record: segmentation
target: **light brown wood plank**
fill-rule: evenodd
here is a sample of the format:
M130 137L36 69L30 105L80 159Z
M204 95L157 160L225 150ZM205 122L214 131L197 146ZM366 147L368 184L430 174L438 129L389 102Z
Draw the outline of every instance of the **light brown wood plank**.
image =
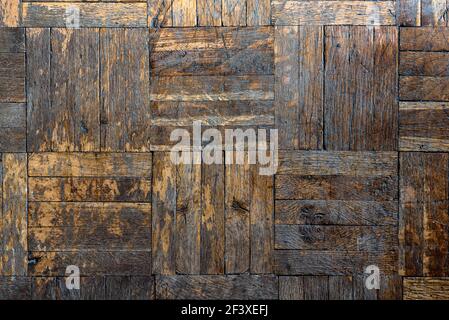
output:
M198 26L216 26L220 27L222 24L222 0L197 0L198 12Z
M0 0L0 27L16 27L20 26L21 20L21 0Z
M173 20L173 27L183 27L196 26L197 22L197 2L190 0L172 0Z
M270 25L271 23L271 0L247 0L247 26Z
M441 27L431 27L413 28L400 28L400 49L403 50L430 51L449 51L449 28Z
M404 280L404 294L403 296L404 300L447 300L449 297L448 293L449 291L449 278L421 278L406 277Z
M247 1L233 0L222 0L222 20L223 26L246 26L247 18L246 20L247 5Z
M416 100L423 101L449 101L449 77L433 77L411 76L401 76L399 84L399 96L401 100L410 101Z

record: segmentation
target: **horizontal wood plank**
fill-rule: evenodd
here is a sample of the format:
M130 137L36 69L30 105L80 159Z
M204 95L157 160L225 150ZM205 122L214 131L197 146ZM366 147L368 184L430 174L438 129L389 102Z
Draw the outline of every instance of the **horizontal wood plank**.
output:
M399 74L406 76L424 76L445 77L449 76L449 52L422 52L406 51L400 53L400 57Z
M445 300L449 299L449 278L421 278L406 277L404 280L404 291L403 296L404 300Z
M425 27L417 28L405 27L400 29L400 50L423 51L449 51L449 31L449 27Z
M410 101L416 100L429 101L449 101L449 77L434 77L412 76L401 76L399 84L399 96L401 100Z

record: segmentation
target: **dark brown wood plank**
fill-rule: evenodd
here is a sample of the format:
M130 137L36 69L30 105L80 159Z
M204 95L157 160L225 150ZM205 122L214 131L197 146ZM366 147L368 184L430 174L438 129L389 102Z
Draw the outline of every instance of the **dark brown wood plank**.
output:
M25 52L25 30L22 28L5 28L0 28L0 52Z
M421 26L421 0L397 0L399 10L398 23L400 26Z
M329 289L329 300L353 300L353 285L351 276L328 276L329 285L328 283Z
M304 300L304 277L298 276L279 276L279 300Z
M449 28L441 27L429 27L413 28L400 28L400 50L427 51L449 51Z
M449 103L439 102L400 102L400 114L399 135L400 139L399 143L401 151L449 151L449 121L447 115L449 111Z
M406 76L429 76L442 77L449 76L449 53L445 52L420 52L406 51L400 53L400 57L399 74Z
M400 99L406 101L420 100L423 101L449 101L449 77L434 77L412 76L400 76L399 91Z
M105 277L96 277L80 277L80 290L69 290L66 286L66 277L32 277L32 299L35 300L105 300Z
M365 252L378 251L389 251L397 248L397 226L383 227L366 226L362 227L352 226L328 226L280 225L276 225L275 230L275 249L293 249L306 250L361 251Z
M32 276L59 277L65 276L67 266L72 265L80 266L80 276L101 275L151 275L151 252L147 251L100 251L94 250L92 251L75 251L69 252L65 251L51 252L30 252L28 260L28 274Z
M189 276L180 275L176 276L156 276L156 299L193 299L197 300L206 299L218 299L222 300L229 299L235 299L252 300L263 299L268 300L277 299L278 295L278 282L277 277L273 276L246 275L232 276Z
M154 277L146 276L107 276L105 279L105 300L150 300L154 299Z
M393 274L397 273L397 253L393 251L391 252L370 252L336 251L295 250L276 250L274 255L275 257L275 273L279 275L349 275L363 273L365 267L372 264L376 265L382 270L384 274Z
M330 176L297 176L277 175L275 181L276 195L276 199L283 200L346 200L369 201L392 201L397 199L397 179L394 177L362 177Z
M304 280L304 293L305 295L304 300L329 300L329 284L327 276L305 276L303 282Z
M398 206L396 202L351 201L331 200L333 201L313 200L276 200L275 212L276 224L295 225L293 224L314 225L396 225L398 220Z
M149 104L149 51L148 44L149 34L147 29L139 29L105 28L100 30L100 41L101 51L100 55L101 93L101 151L113 151L144 152L149 151L149 128L150 114L147 109Z
M1 276L0 279L0 300L31 300L31 278L27 277L5 277Z

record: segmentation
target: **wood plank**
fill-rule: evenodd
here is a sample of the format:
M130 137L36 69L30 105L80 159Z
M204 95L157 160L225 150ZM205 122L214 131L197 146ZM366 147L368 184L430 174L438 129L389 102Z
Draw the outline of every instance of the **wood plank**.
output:
M218 50L222 49L233 50L242 50L248 48L253 50L272 49L274 41L274 32L273 27L267 26L263 27L249 27L245 28L233 27L205 28L163 28L156 33L152 33L150 40L151 47L153 52L191 51L208 50Z
M0 53L0 73L3 75L2 78L6 76L11 79L15 79L15 81L19 81L25 77L25 53Z
M395 15L396 9L395 1L301 1L294 1L276 0L272 2L272 20L275 25L395 25L396 21Z
M147 3L102 3L77 3L80 13L80 27L147 27ZM74 4L68 3L40 2L31 2L33 3L24 2L22 6L23 24L26 27L66 27L65 11Z
M21 22L21 0L0 0L0 27L18 27Z
M27 277L19 277L16 276L12 277L0 277L0 300L31 300L31 278Z
M100 139L99 111L100 107L99 88L99 38L98 29L82 29L51 29L51 46L52 50L51 67L51 110L43 110L51 114L51 122L43 125L50 126L51 141L52 147L49 151L99 151ZM67 69L69 65L73 67Z
M421 11L422 26L446 26L447 18L446 16L447 12L446 0L421 0L421 7L422 13Z
M448 195L448 169L449 158L447 154L430 153L402 153L400 165L401 169L401 176L400 191L401 195L399 239L400 243L400 271L403 276L448 276L449 256L449 239L448 235L449 221L447 214L449 206Z
M222 0L222 20L223 26L246 26L247 18L246 20L247 6L247 1L231 0Z
M185 27L196 26L197 22L197 2L189 0L172 0L173 22L173 27Z
M271 0L247 0L247 26L271 25Z
M202 205L201 185L202 173L201 165L197 164L181 164L176 167L176 269L177 273L186 274L200 274L201 239L201 227Z
M53 176L64 177L105 177L109 176L120 177L142 177L151 178L152 162L152 157L151 153L144 154L104 153L34 153L29 156L29 163L28 172L29 176L40 177L49 177Z
M369 201L392 201L397 199L397 179L394 177L379 177L371 178L367 177L361 178L357 177L335 176L295 176L277 175L275 181L276 195L276 199L281 200L346 200Z
M299 142L299 149L323 149L323 114L324 92L324 27L318 26L301 26L299 30L299 120L298 124ZM296 52L292 52L293 56L296 56Z
M144 152L149 151L149 132L148 123L151 117L147 111L149 103L149 50L147 45L149 36L147 29L135 29L109 28L100 30L101 59L100 65L102 102L101 111L101 145L102 151L121 151Z
M23 28L8 28L4 27L0 29L0 52L11 52L9 53L18 52L25 52L25 33Z
M396 77L396 58L397 36L394 28L366 28L353 26L347 27L336 26L338 27L327 27L326 36L326 58L327 63L325 83L326 100L325 107L325 146L331 150L396 150L396 138L397 106L395 89ZM385 78L386 85L378 82L378 77ZM383 115L378 117L373 115L379 112ZM360 64L366 67L360 68ZM378 132L382 132L380 138Z
M151 179L147 178L81 178L33 177L29 179L29 201L89 201L93 202L104 201L135 202L147 202L151 201Z
M253 127L264 126L274 126L274 105L273 101L225 101L203 102L175 102L165 101L163 102L155 102L151 103L151 124L155 126L168 127L191 127L194 121L201 121L204 128L208 126L215 127L230 127L249 126Z
M433 77L411 76L401 76L399 84L399 96L401 100L410 101L414 100L427 101L449 101L449 77Z
M389 251L397 248L397 228L393 226L373 227L375 226L333 226L317 225L313 226L301 225L275 225L275 249L321 250L344 251L344 250L369 252L376 251Z
M171 162L169 153L162 153L156 152L153 157L153 164L152 207L152 234L153 270L153 274L175 274L176 263L175 238L176 224L176 168Z
M25 127L15 127L13 128L0 128L1 131L0 136L0 152L22 152L26 151L26 131Z
M337 251L294 250L276 250L274 255L275 257L275 272L279 275L350 275L359 273L363 273L365 267L372 264L376 265L382 270L384 274L395 274L397 271L397 252L369 252Z
M278 293L278 282L277 277L273 276L245 275L233 276L189 276L179 275L175 276L156 276L156 299L192 299L196 300L207 299L218 299L222 300L231 299L254 300L262 299L267 300L277 299Z
M66 286L66 277L32 277L32 299L35 300L105 300L105 277L80 277L80 290L69 290Z
M400 50L432 51L449 51L449 43L447 40L449 37L449 28L441 27L431 27L413 28L400 28Z
M398 0L398 11L399 9L398 24L401 26L421 26L421 0Z
M274 180L273 176L259 175L259 166L253 166L251 174L252 188L250 216L251 220L251 233L250 237L251 241L251 265L250 272L256 274L267 274L273 272L274 229Z
M151 252L147 251L136 251L132 250L126 251L87 251L86 250L69 252L65 251L51 252L47 252L43 251L39 252L34 251L29 254L28 274L32 276L57 277L65 277L67 265L75 265L80 266L80 276L99 275L151 275Z
M26 28L27 48L27 79L28 83L27 94L27 135L28 151L41 151L51 149L52 141L51 131L47 129L47 125L53 122L53 113L48 112L51 108L50 91L51 93L50 78L51 50L51 36L50 29L30 28Z
M222 23L222 0L197 0L198 18L198 26L216 26L221 27Z
M329 285L327 276L305 276L303 282L304 280L304 293L305 295L304 300L329 300Z
M202 166L202 209L203 207L201 222L201 247L200 268L201 274L224 274L225 225L225 209L224 205L225 200L224 181L224 165L216 164Z
M154 299L154 277L148 276L107 276L105 279L105 300L150 300Z
M400 122L399 126L400 146L400 151L449 151L449 128L448 130L449 121L446 115L449 110L449 103L427 102L400 102Z
M406 277L404 280L404 292L403 296L404 300L447 300L449 297L449 278L421 278Z
M331 200L333 201L313 200L277 200L275 212L276 224L295 225L293 224L313 225L396 225L398 220L398 206L396 202L351 201Z
M396 175L397 169L397 154L393 152L371 152L325 151L281 151L279 153L279 165L277 173L280 175L318 175L322 176L331 175L342 175L358 177L367 177Z
M227 274L235 274L249 272L250 266L251 244L251 200L252 184L250 180L251 174L251 167L247 162L243 165L234 164L230 165L226 165L225 174L225 190L225 252L226 256L225 261L225 269Z
M431 76L440 77L449 76L449 53L445 52L412 52L407 51L405 52L401 52L401 56L399 68L399 74L406 76Z
M304 300L304 277L298 276L279 276L279 300Z
M199 76L197 77L155 77L152 82L150 88L150 101L230 101L241 100L245 101L250 100L274 100L274 80L273 76L231 76L227 77L217 76Z
M373 113L372 120L368 120L368 130L370 137L366 143L365 148L369 150L375 150L394 151L398 150L398 94L397 87L398 77L397 73L398 59L398 47L399 35L396 27L389 27L382 26L378 27L374 27L374 63L372 76L374 85L373 92L373 109L369 110Z
M377 296L378 290L376 289L368 289L365 282L366 282L368 275L366 274L358 274L353 276L353 292L354 300L366 300L368 301L377 300Z
M299 39L299 28L294 26L275 26L275 42L274 46L275 58L275 99L276 121L276 127L279 131L279 135L280 149L297 149L299 146L299 129L297 120L299 116L299 61L298 55L294 53L298 53L300 48Z
M108 224L112 224L111 229L123 227L139 227L139 225L149 225L151 218L151 203L97 203L75 202L76 203L65 202L61 203L57 202L30 202L28 208L28 221L29 227L59 227L63 228L78 227L83 227L89 225L100 227L104 226Z
M173 25L172 4L173 1L169 0L147 0L148 10L148 24L149 28L158 30L162 27L170 27Z
M27 252L28 248L27 235L27 218L26 214L27 200L27 155L22 153L7 153L2 155L3 157L2 163L3 167L3 213L0 222L0 231L1 235L0 246L0 271L1 275L16 276L23 276L27 275Z

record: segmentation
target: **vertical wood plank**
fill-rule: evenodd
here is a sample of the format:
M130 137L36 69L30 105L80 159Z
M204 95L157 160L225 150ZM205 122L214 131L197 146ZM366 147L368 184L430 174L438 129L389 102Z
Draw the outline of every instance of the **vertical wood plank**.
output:
M421 0L422 16L422 26L446 26L447 18L447 11L446 0Z
M166 275L175 274L175 242L176 236L175 232L176 206L176 169L170 159L170 153L155 152L153 159L153 170L152 219L152 248L153 274L164 274Z
M197 14L197 4L196 0L173 0L172 4L173 10L173 27L185 27L192 26L190 27L196 26Z
M43 111L53 113L52 123L44 125L52 127L51 151L99 151L100 141L99 104L99 40L98 29L74 29L56 28L52 31L51 44L52 48L51 71L51 110Z
M299 29L299 129L299 149L322 149L323 145L322 132L323 124L324 82L324 62L323 58L324 42L324 27L320 26L301 26Z
M103 151L121 151L144 152L149 151L149 127L150 115L148 111L149 101L149 51L148 46L149 34L147 29L102 28L100 35L101 47L101 132L102 137L101 142Z
M251 196L251 210L250 214L251 220L251 273L258 274L273 273L273 267L274 227L274 177L270 176L260 175L259 170L259 166L253 165L251 172L252 193Z
M240 0L222 0L222 18L223 26L246 26L246 1Z
M250 164L241 165L233 164L231 165L226 165L226 175L225 179L226 185L226 221L226 244L225 248L226 258L226 273L231 274L244 273L249 271L250 263L250 195L251 190L250 181Z
M51 110L50 91L50 56L51 52L50 41L50 29L26 28L27 74L27 126L28 130L27 134L28 152L51 150L51 131L47 129L48 124L52 122L53 113L47 111Z
M275 114L276 127L279 131L279 149L298 149L298 135L299 99L299 93L298 89L299 83L299 61L298 57L299 47L299 31L297 26L275 26L275 42L274 46L275 56Z
M224 248L225 242L224 237L225 233L224 226L224 165L212 164L210 165L203 165L202 170L202 204L203 210L202 214L201 235L201 274L224 274Z
M21 20L20 22L21 16L21 0L0 0L0 27L16 27L20 26Z
M271 21L271 0L247 0L247 26L253 26L270 25Z
M329 300L329 283L328 276L304 276L304 288L305 300Z
M352 277L348 276L329 276L329 300L352 300L353 298Z
M176 211L176 232L177 236L176 251L176 272L183 274L200 274L200 268L201 222L201 165L197 164L181 164L176 167L177 171L176 192L177 190Z
M197 0L198 12L198 26L222 26L222 0Z
M3 213L1 217L0 230L1 237L0 244L1 255L0 266L0 274L12 276L23 276L27 275L27 267L28 263L27 256L27 163L27 155L23 153L11 154L3 154L2 165L3 163Z

